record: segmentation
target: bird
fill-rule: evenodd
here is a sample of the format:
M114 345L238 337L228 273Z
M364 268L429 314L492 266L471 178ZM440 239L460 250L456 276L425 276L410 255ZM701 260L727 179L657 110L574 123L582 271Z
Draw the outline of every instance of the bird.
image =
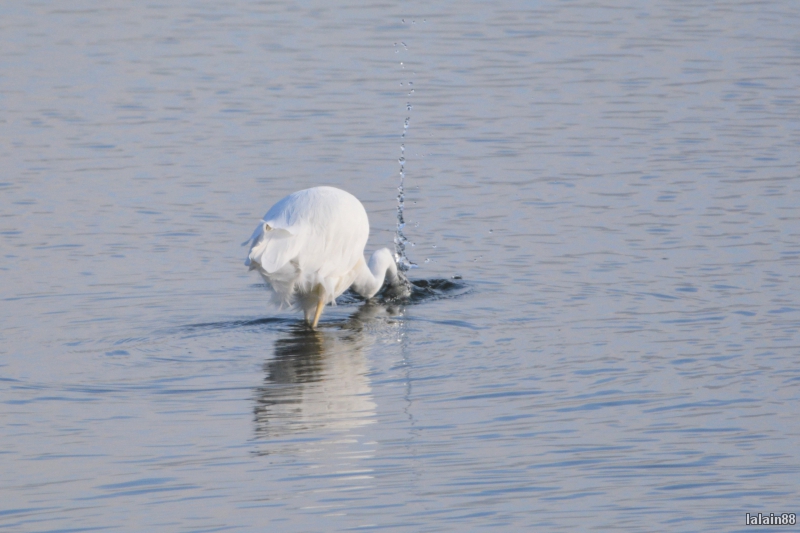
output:
M367 299L372 298L386 282L395 287L401 287L406 279L398 269L393 255L387 247L376 250L367 262L364 257L364 251L369 235L369 223L366 211L358 199L346 191L330 186L319 186L291 193L271 207L244 245L251 245L245 263L251 271L256 269L271 289L274 302L282 307L299 308L303 311L306 323L316 330L324 306L329 303L335 306L335 299L350 288Z

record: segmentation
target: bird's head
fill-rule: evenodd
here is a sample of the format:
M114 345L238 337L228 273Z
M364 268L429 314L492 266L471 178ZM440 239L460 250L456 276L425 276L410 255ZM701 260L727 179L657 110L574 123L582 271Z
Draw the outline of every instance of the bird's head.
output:
M374 274L385 273L385 280L388 286L385 295L392 299L399 298L405 298L411 295L411 284L403 272L399 270L393 254L388 248L383 248L376 251L370 259L370 269Z

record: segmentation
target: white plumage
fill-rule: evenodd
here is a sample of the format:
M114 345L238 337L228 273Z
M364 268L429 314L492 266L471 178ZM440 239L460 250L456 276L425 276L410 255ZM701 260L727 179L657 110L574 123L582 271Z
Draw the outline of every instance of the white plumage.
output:
M323 186L298 191L282 199L271 208L245 244L251 245L245 265L259 272L271 288L277 303L282 306L299 307L304 311L306 321L316 327L324 305L328 303L335 304L335 299L350 287L366 298L374 297L386 279L393 285L400 282L395 262L390 251L384 247L374 253L367 264L363 254L369 235L369 221L365 210L359 199L344 191L333 187Z

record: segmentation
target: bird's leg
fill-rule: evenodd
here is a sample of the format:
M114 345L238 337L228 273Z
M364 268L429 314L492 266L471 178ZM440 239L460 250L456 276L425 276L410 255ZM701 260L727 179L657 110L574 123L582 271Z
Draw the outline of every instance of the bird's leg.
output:
M321 287L318 291L319 295L319 299L318 301L314 318L312 325L312 329L316 329L318 322L323 310L325 304L324 291Z

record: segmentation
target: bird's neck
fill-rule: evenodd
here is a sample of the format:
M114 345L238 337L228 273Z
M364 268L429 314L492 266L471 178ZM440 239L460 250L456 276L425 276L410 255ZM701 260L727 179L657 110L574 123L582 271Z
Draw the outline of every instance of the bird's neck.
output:
M389 258L390 264L377 252L371 256L368 265L363 258L358 262L356 269L357 271L355 280L352 286L353 290L366 298L370 298L376 294L382 287L386 278L387 273L395 263Z

